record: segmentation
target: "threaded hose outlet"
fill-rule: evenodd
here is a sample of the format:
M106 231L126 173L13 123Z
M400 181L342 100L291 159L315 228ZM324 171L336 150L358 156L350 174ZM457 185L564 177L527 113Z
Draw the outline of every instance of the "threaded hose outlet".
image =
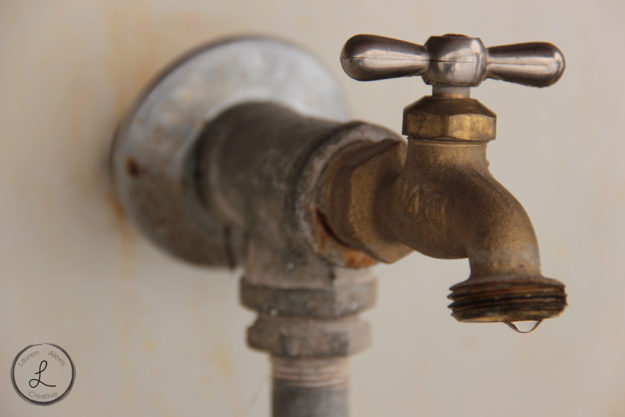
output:
M448 306L452 311L452 316L462 322L504 322L509 324L524 321L532 321L539 322L545 319L557 316L567 307L565 287L560 281L539 276L492 276L490 277L473 277L450 288L451 294L447 297L453 302Z

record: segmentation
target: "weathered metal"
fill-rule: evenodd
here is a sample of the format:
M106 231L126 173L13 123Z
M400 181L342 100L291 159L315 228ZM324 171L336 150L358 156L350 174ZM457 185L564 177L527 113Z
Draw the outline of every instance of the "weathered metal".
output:
M327 319L336 318L358 313L371 307L375 304L376 281L373 275L356 272L342 271L341 277L337 276L329 285L306 288L299 286L277 286L272 283L251 282L244 276L240 282L240 300L243 305L262 314Z
M349 316L331 319L314 319L289 316L267 315L262 314L248 330L247 339L249 346L268 353L275 357L295 359L303 359L336 358L347 357L360 352L370 345L370 329L368 324L355 316Z
M269 252L271 259L267 268L276 268L276 264L293 264L297 258L284 257L282 262L275 262L275 253L268 249L289 247L292 254L310 252L332 265L351 268L367 267L374 262L371 258L341 241L327 226L325 215L319 208L317 195L326 191L320 187L320 181L331 160L342 150L363 144L377 143L385 140L404 141L400 136L385 128L358 121L343 123L335 121L305 117L288 108L269 102L248 102L226 110L205 127L198 140L195 172L197 191L206 205L213 207L226 228L242 230ZM265 261L260 259L246 263L248 268L259 269ZM274 278L284 280L295 272L284 270ZM254 277L246 270L246 281L254 283Z

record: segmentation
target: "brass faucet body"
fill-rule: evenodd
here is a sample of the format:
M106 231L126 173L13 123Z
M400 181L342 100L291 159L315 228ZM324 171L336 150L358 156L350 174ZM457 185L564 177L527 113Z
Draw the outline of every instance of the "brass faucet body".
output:
M408 137L407 144L392 139L374 144L362 142L346 149L337 155L326 172L320 206L327 219L328 226L338 239L382 262L394 262L414 250L433 257L446 259L469 258L471 273L469 280L451 288L453 316L462 321L499 321L540 320L557 315L567 306L563 283L542 276L538 243L530 220L520 203L489 173L486 149L488 141L495 138L496 115L476 100L468 98L426 97L405 109L403 131Z

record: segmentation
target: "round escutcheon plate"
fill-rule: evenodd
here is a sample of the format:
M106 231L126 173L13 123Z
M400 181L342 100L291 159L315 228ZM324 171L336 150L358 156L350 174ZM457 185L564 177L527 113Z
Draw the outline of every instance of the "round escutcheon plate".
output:
M190 162L197 137L204 125L226 108L247 101L271 101L288 106L305 115L342 120L346 119L348 114L344 98L335 80L324 66L311 54L289 43L269 38L255 37L243 37L225 40L204 46L183 56L156 78L141 97L116 132L111 158L115 189L125 212L153 242L170 253L194 263L217 266L228 265L230 248L238 246L213 209L201 205L195 192Z

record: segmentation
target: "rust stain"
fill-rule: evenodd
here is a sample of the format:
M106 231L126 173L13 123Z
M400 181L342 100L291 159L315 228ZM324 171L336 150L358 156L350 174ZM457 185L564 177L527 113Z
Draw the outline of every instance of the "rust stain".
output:
M341 240L331 227L328 222L328 218L318 207L315 211L315 221L320 237L320 247L322 248L322 252L325 253L328 241L328 237L339 244L345 246L349 246L345 242Z
M344 255L344 260L346 265L352 268L362 268L370 266L375 262L371 257L361 252L353 250L347 250Z
M142 350L147 353L152 353L156 352L157 346L155 342L151 339L145 339L143 342L142 346Z
M202 42L217 38L231 31L231 25L213 17L210 8L202 10L188 2L177 2L164 7L156 7L147 0L124 1L120 0L99 1L101 11L107 26L107 39L111 52L106 58L106 68L114 82L112 86L114 94L114 116L117 121L138 95L141 89L166 65L183 52Z
M142 175L144 171L142 167L133 159L129 157L128 157L125 162L125 168L128 175L134 178L138 178Z
M317 212L317 216L315 216L315 228L318 233L319 243L320 252L324 255L327 251L327 247L328 235L325 229L321 223L320 217L319 216L320 212Z
M351 248L346 242L342 241L329 225L327 217L318 207L315 211L315 227L318 233L319 243L319 249L321 254L326 254L329 249L328 245L331 245L330 250L339 251L342 255L345 265L352 268L362 268L370 266L374 264L375 260L361 251Z
M116 219L119 221L125 221L127 217L126 213L124 209L119 200L113 191L111 190L108 195L108 200Z
M133 240L134 233L128 221L128 217L126 212L116 194L113 190L110 190L107 195L107 199L113 213L115 222L120 235L123 239L123 241L129 242ZM128 253L127 247L123 252Z

